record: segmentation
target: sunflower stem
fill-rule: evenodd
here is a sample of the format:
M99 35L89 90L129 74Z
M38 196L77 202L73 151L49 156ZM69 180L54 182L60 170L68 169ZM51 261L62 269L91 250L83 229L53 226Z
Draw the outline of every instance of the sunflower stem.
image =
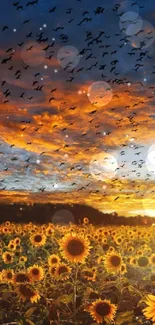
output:
M18 323L16 322L11 322L9 323L4 323L0 325L18 325Z
M77 281L78 269L78 265L76 262L75 269L74 278L73 293L73 306L75 317L76 319L76 305L77 291Z

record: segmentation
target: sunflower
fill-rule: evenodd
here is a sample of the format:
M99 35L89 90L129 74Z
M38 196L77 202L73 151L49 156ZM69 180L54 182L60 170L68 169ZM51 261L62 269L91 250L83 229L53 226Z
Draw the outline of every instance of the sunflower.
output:
M74 234L66 234L63 238L60 243L60 248L62 252L62 254L64 258L71 262L77 263L78 262L82 263L84 262L86 257L89 255L90 247L89 241L81 236Z
M121 265L120 273L123 275L127 273L126 265L127 264L123 263Z
M13 263L13 253L11 253L7 251L2 254L2 258L5 264L9 264Z
M22 230L21 226L17 226L19 227L16 227L15 232L16 234L20 235L22 231Z
M89 311L89 312L93 319L95 321L98 323L104 323L102 322L111 323L114 319L117 308L116 305L112 304L111 303L109 300L105 299L105 300L98 299L96 300L90 304Z
M17 292L19 296L22 301L30 300L32 304L33 303L37 303L40 298L40 296L37 290L36 290L29 284L22 284L24 283L17 285L16 292Z
M85 303L92 303L94 300L99 299L99 293L97 291L90 287L87 287L84 293L84 299ZM88 305L88 308L89 308L90 305ZM89 309L87 309L88 312L89 310ZM86 308L84 309L86 310Z
M41 226L41 230L44 232L46 229L46 225L45 224Z
M20 245L21 241L19 237L16 237L14 240L15 245Z
M143 255L143 251L141 250L137 250L137 255L142 256Z
M109 246L109 247L108 251L112 253L113 252L115 252L115 248L113 246Z
M135 266L137 265L137 259L135 257L131 257L130 259L130 263L129 261L130 265Z
M97 233L93 235L93 239L96 241L98 241L99 237L99 235Z
M93 271L91 268L86 268L82 270L81 274L84 279L91 281L95 281L96 277L96 270Z
M45 231L47 236L50 236L54 234L54 229L50 226L48 226Z
M138 258L137 262L138 266L144 268L148 266L149 264L149 260L147 256L142 256Z
M90 240L91 239L91 235L89 234L86 235L87 240Z
M71 272L71 269L68 265L64 264L60 264L56 267L55 274L56 276L64 280L68 279Z
M21 271L21 272L16 273L14 276L13 282L15 283L19 283L30 282L30 279L27 273Z
M127 250L129 250L127 251L131 253L134 252L134 247L133 246L129 246Z
M87 225L89 222L89 218L88 217L84 217L83 219L83 223Z
M129 263L130 265L131 260L131 256L129 256L125 258L126 263Z
M151 246L150 248L149 246L146 250L147 255L148 254L151 254L152 252Z
M49 270L48 274L51 276L52 274L52 276L56 274L56 265L53 265L53 266L49 268Z
M97 263L98 265L104 262L104 257L103 256L99 256L97 259Z
M155 266L155 254L152 254L149 259L151 265L154 266Z
M12 269L4 269L2 272L2 280L7 283L12 283L13 282L14 272Z
M21 257L20 255L19 262L19 263L23 264L27 261L27 257L22 255Z
M6 221L5 224L5 226L10 227L11 224L10 221Z
M44 270L41 266L35 265L32 266L28 268L28 273L27 271L29 278L30 276L30 280L34 282L37 281L41 281L44 277Z
M2 233L5 234L9 234L10 232L10 231L9 227L5 227L5 225L2 229Z
M105 230L104 233L105 236L107 236L111 233L107 230Z
M117 238L116 236L114 240L117 245L121 245L124 239L120 236L117 236Z
M59 255L58 257L56 254L53 254L48 257L48 262L49 266L55 265L59 263L60 261Z
M107 254L107 256L105 258L104 262L104 266L106 270L110 273L115 273L121 270L122 259L120 254L116 252L111 252L113 253Z
M107 238L102 238L102 242L103 244L107 244Z
M143 309L143 313L146 318L146 319L150 320L151 319L154 323L155 321L155 296L153 295L148 295L146 298L145 302L147 306L147 307Z
M102 242L102 237L100 235L98 239L98 244L100 244L101 246Z
M33 246L38 247L44 246L46 241L46 236L44 234L40 233L35 233L31 235L30 238L30 242L31 242Z
M9 250L14 251L16 250L16 244L13 242L9 242L8 247Z

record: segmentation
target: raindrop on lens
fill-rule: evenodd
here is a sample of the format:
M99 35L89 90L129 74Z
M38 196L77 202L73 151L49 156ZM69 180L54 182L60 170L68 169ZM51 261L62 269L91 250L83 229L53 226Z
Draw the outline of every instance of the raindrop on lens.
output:
M43 63L45 59L45 52L42 47L38 43L34 42L30 42L26 44L25 44L22 49L21 52L21 57L25 64L27 64L31 66L37 66ZM32 48L29 50L27 49Z
M116 170L118 166L117 161L114 155L109 153L101 153L96 155L91 159L89 169L90 167L90 172L93 178L97 179L95 180L100 180L104 181L104 180L113 178L116 175L117 171L118 170Z
M88 89L87 95L91 103L95 105L95 106L102 107L108 104L112 99L113 95L112 90L109 84L103 81L98 81L93 83L92 83L90 87Z
M64 209L60 210L56 211L56 212L52 217L52 221L54 224L58 224L65 225L70 223L74 223L75 221L73 214L72 215L71 211L67 210L62 210Z
M133 47L138 48L145 49L151 46L153 43L155 39L155 30L153 26L150 22L143 20L142 23L142 27L138 35L129 36L128 39Z
M57 54L57 59L59 63L62 67L68 69L66 70L70 70L74 68L78 65L80 61L80 57L79 52L74 46L65 46L61 48L60 49Z
M138 14L134 12L126 12L121 16L119 24L121 31L127 35L127 36L131 36L136 34L141 30L142 26L142 20Z

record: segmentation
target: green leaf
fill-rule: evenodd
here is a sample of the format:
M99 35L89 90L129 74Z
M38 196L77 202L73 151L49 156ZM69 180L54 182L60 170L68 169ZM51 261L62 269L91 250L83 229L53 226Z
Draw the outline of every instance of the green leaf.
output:
M34 312L37 308L38 307L32 307L26 311L24 316L27 318L31 317Z
M120 313L119 313L116 318L116 325L122 325L124 323L132 324L133 316L134 315L133 311L128 311Z
M35 325L35 323L28 319L26 319L26 323L30 325Z
M59 303L68 304L73 301L73 293L69 294L68 296L68 294L64 294L58 297L54 303L56 303L57 305L61 304Z
M7 293L5 292L9 293L12 293L13 291L11 289L5 288L0 291L3 293Z
M19 324L17 325L24 325L23 322L23 320L19 320L17 323Z

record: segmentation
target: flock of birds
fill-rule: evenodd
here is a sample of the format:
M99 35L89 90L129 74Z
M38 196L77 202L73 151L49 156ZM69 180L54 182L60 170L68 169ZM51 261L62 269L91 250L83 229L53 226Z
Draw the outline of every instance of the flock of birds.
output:
M96 195L101 202L108 194L109 186L112 192L117 186L118 191L123 192L124 188L123 180L132 178L130 182L133 192L140 196L144 196L144 192L140 190L140 178L146 182L152 180L152 173L147 171L144 177L145 159L142 159L143 151L145 147L141 142L138 136L140 128L148 123L148 118L139 121L139 108L143 107L154 100L155 87L152 82L155 71L155 67L153 64L153 54L152 47L145 49L144 42L138 47L131 47L129 37L123 33L123 29L118 31L115 27L107 33L105 26L100 23L95 29L94 22L104 16L109 8L98 6L93 9L82 10L84 2L83 0L78 0L69 7L62 13L65 20L65 24L53 24L52 32L54 36L51 40L48 34L48 28L45 28L39 32L32 30L31 26L32 20L27 17L21 22L22 27L27 26L26 31L14 46L6 48L0 60L2 71L6 71L12 79L22 81L26 74L32 75L31 89L19 92L19 102L23 101L31 103L37 102L38 94L43 96L46 89L46 82L41 81L42 74L42 68L37 67L34 74L31 65L21 62L19 68L19 61L17 68L16 56L16 52L27 46L26 50L29 56L34 49L34 45L29 43L33 41L41 45L44 52L46 60L50 63L56 57L59 47L65 46L71 44L70 30L76 28L81 38L78 56L80 56L80 63L71 69L69 63L64 67L60 67L62 72L61 77L67 87L73 84L73 88L85 76L91 79L93 75L99 80L105 81L113 88L113 100L119 101L121 97L120 90L123 87L125 95L131 96L139 88L141 95L146 94L145 99L139 100L138 98L133 104L132 100L124 104L123 116L120 116L119 107L113 107L107 108L110 113L111 120L113 113L116 117L115 127L122 130L126 124L133 138L133 144L123 140L119 147L121 162L116 169L117 174L121 176L108 180L108 191L99 188L102 182L94 183L92 176L84 161L77 162L70 165L62 157L71 152L72 143L66 143L51 152L45 150L39 153L39 157L45 159L49 156L57 157L57 168L60 173L65 170L70 174L74 173L73 180L70 184L70 190L64 193L68 194L72 189L76 191L76 200L80 197L80 192L84 193L85 191L91 196ZM87 116L87 125L84 132L77 136L78 145L87 143L87 147L82 148L84 155L88 154L92 155L91 140L91 131L96 138L96 143L93 139L93 144L97 147L103 138L103 122L101 119L101 110L94 105L90 105L90 111L85 113ZM24 135L29 133L29 129L33 128L34 136L34 142L38 132L40 137L40 135L45 126L43 122L33 126L33 115L29 119L21 119L19 123L19 128ZM14 99L14 91L2 75L1 86L1 91L3 102L6 106L11 104ZM74 133L76 129L76 120L72 120L65 127L61 128L58 122L52 125L53 135L55 131L62 137L70 132ZM20 1L12 2L12 11L19 12L26 11L29 7L34 9L40 4L40 0L33 0L24 4ZM51 105L55 107L59 96L59 90L56 79L55 86L50 89L47 101L47 106ZM33 138L25 143L26 149L30 156L26 157L22 167L26 170L31 168L34 164L31 160L31 147L33 144ZM111 14L114 18L119 20L124 13L121 9L121 2L111 7ZM63 101L59 104L65 107L65 114L67 106L67 114L78 114L79 110L77 104L68 107L68 101ZM146 61L151 71L151 82L146 83L141 79L146 68ZM59 16L59 7L56 5L46 11L45 15ZM123 74L121 66L122 53L131 69ZM131 144L134 158L131 162L131 167L128 171L129 162L126 152ZM109 126L104 135L104 139L113 139L113 129ZM10 25L5 25L1 27L1 34L6 37L11 29ZM0 190L7 190L6 179L4 176L0 181ZM146 8L137 2L131 1L131 8L138 7L140 10ZM17 155L13 155L10 160L11 164L16 163L21 159ZM18 178L14 180L14 185L10 190L16 190L20 181ZM36 190L42 192L50 192L46 186L41 186ZM7 174L10 169L9 164L2 168L2 172ZM113 201L118 201L122 196L117 194L113 196ZM16 149L16 143L10 143L10 150ZM0 152L1 159L6 154L2 149ZM126 193L125 199L130 199L130 193ZM80 6L80 10L77 16L76 14L78 4ZM104 148L104 152L110 152L111 148ZM148 32L148 38L153 37L152 32ZM73 154L78 156L78 150ZM131 88L133 82L135 89ZM16 99L16 104L18 107L18 99ZM3 140L0 147L3 148ZM55 183L51 186L55 189ZM102 174L102 169L98 174Z

